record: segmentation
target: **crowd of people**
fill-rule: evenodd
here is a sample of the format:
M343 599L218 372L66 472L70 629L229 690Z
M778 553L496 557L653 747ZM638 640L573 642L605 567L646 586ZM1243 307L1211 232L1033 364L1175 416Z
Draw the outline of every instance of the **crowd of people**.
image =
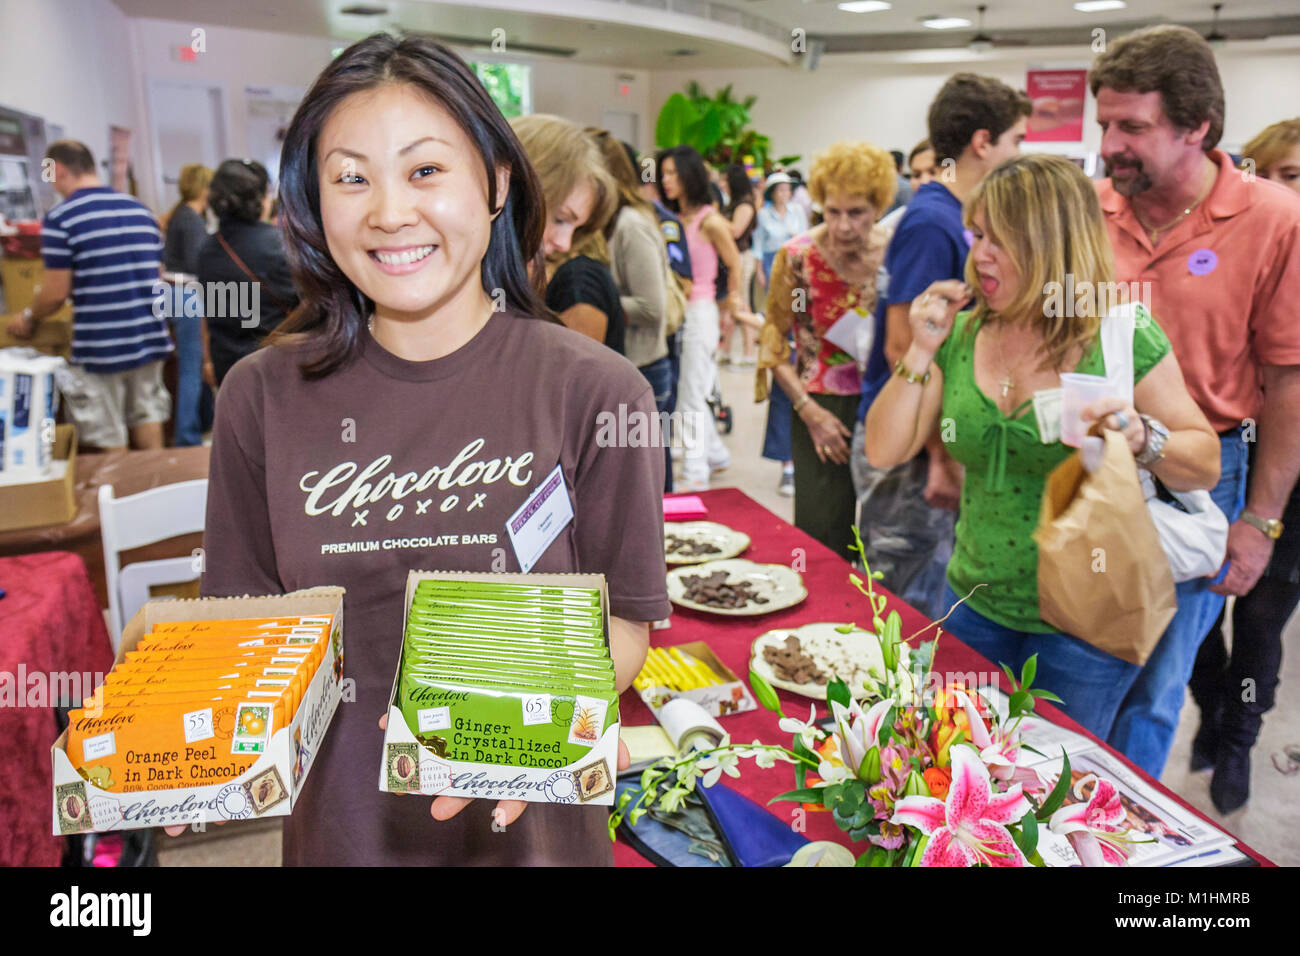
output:
M1193 766L1215 768L1211 794L1226 813L1249 798L1249 752L1275 696L1283 627L1300 599L1300 435L1300 327L1286 304L1300 298L1300 119L1269 126L1236 159L1220 149L1225 99L1211 48L1190 29L1157 26L1114 41L1090 69L1107 178L1095 184L1069 159L1021 152L1031 102L994 78L959 72L944 83L928 109L927 136L906 154L843 140L813 156L806 180L796 169L713 168L688 144L642 155L607 131L544 114L504 121L458 57L424 38L373 37L346 50L318 79L294 119L282 155L279 225L272 224L267 170L245 159L182 171L180 200L159 225L143 206L100 185L86 147L66 141L49 148L63 202L45 221L46 287L31 310L7 321L22 334L70 295L77 313L73 357L98 398L70 406L85 439L109 447L158 445L170 409L159 371L174 339L179 358L175 442L194 445L212 425L211 391L218 387L204 593L239 594L331 582L358 588L348 620L382 634L404 578L377 587L374 567L319 556L351 502L303 513L303 484L332 466L329 435L354 418L365 447L334 456L357 463L427 445L438 462L472 447L561 465L578 515L563 550L538 570L601 570L609 580L620 688L629 685L651 621L668 616L656 528L661 491L705 490L736 453L713 425L721 361L756 368L756 399L769 402L762 456L783 463L780 491L793 496L795 525L850 560L855 526L885 586L937 620L987 657L1018 669L1030 655L1068 714L1156 777L1164 770L1189 680L1201 714ZM1040 613L1033 533L1047 476L1074 450L1060 442L1061 373L1107 374L1100 333L1113 316L1086 302L1060 316L1043 306L1048 287L1149 282L1154 296L1133 310L1132 390L1086 408L1085 421L1121 434L1136 462L1172 491L1208 490L1231 524L1224 574L1177 584L1177 614L1143 667L1048 625ZM401 857L399 811L347 785L341 768L374 732L361 708L346 708L309 801L325 821L378 820L370 846ZM150 304L159 272L173 279L259 284L262 314L255 326L220 315L173 315L171 339ZM681 423L675 449L595 449L585 422L618 403ZM520 863L556 852L542 825L556 808L536 805L516 838L473 849ZM378 703L386 692L387 657L348 633L362 694ZM310 832L297 812L286 826L287 859L325 860L329 825ZM449 554L450 567L501 567L486 547ZM496 531L518 502L498 496L480 522ZM1223 636L1225 596L1236 595L1231 653ZM433 815L448 820L463 805L440 797ZM78 209L101 217L90 239Z

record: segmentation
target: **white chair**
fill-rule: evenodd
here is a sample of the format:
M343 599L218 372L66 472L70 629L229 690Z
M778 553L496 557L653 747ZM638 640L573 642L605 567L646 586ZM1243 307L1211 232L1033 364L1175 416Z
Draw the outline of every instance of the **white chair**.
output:
M190 582L198 579L202 569L201 559L194 555L136 562L122 568L119 561L119 553L161 541L175 536L201 532L204 528L208 482L206 478L166 485L130 496L115 498L111 484L99 488L99 512L110 616L110 636L115 655L120 645L124 622L131 619L150 597L150 587L157 585Z

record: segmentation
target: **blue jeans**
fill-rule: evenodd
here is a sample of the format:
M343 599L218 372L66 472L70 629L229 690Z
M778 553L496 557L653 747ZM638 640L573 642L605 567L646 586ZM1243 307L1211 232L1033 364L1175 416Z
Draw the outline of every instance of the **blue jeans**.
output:
M661 421L667 421L662 413L669 412L673 397L673 372L670 358L666 356L638 369L652 387L657 411L661 414ZM661 435L661 439L664 443L665 463L665 493L672 492L673 486L671 447L671 436L666 432Z
M1056 693L1064 702L1059 708L1099 738L1105 739L1125 694L1140 670L1137 666L1099 650L1082 640L1059 632L1043 633L1022 632L1000 625L962 603L945 622L944 627L960 640L996 664L1006 663L1018 677L1024 662L1034 654L1038 655L1034 686ZM960 597L947 585L944 594L944 608L954 605Z
M771 386L762 457L781 462L789 462L793 460L791 431L793 414L791 402L774 378Z
M212 391L202 382L202 348L200 318L196 315L188 314L196 311L190 301L190 297L199 298L197 289L186 289L182 314L169 317L175 342L178 366L175 424L173 442L174 446L196 446L201 444L205 419L209 427L212 420Z
M1225 598L1210 591L1211 579L1203 578L1176 584L1177 612L1125 698L1107 742L1155 778L1160 777L1173 742L1186 689L1193 671L1198 649L1224 606ZM1236 520L1244 506L1248 465L1248 446L1236 431L1221 438L1221 478L1210 495L1231 522Z

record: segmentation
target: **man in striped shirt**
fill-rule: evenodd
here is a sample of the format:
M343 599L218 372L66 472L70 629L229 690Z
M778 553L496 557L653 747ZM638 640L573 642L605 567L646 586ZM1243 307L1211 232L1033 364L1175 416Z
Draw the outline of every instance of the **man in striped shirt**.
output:
M143 204L102 184L89 149L79 142L65 140L50 145L45 155L53 164L55 190L65 199L46 215L41 232L45 277L32 305L8 323L10 333L19 338L31 337L39 320L56 311L71 294L74 311L72 362L80 380L78 387L63 390L82 444L103 449L125 448L129 438L136 448L162 448L164 423L170 416L171 399L162 381L162 365L172 348L164 318L154 314L154 287L159 279L162 240L155 218Z

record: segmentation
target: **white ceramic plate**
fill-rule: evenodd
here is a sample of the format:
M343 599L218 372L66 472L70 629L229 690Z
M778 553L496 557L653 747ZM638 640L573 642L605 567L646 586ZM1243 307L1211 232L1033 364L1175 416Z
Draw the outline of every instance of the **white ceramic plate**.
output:
M826 700L826 685L813 682L798 684L779 678L770 664L764 659L763 649L769 646L784 648L788 634L796 636L803 651L815 660L828 678L837 676L849 684L852 694L860 700L868 697L869 693L861 682L868 674L877 681L883 677L884 665L878 642L870 632L861 629L844 635L837 630L845 624L832 622L820 622L797 627L769 631L759 636L752 645L750 667L775 687L818 700ZM833 664L843 660L852 670L845 674Z
M664 522L666 562L673 565L697 564L736 557L745 551L751 543L749 536L718 523L705 521L678 523ZM673 554L667 551L669 535L714 545L719 551L694 556Z
M729 559L712 561L673 569L667 573L667 586L670 600L683 607L724 616L755 616L791 607L807 598L807 592L798 573L783 565L759 564L743 559ZM750 604L740 608L720 608L696 603L685 598L686 587L681 578L698 575L707 576L717 571L727 571L726 583L735 584L743 580L751 582L755 593L768 599L766 604Z

